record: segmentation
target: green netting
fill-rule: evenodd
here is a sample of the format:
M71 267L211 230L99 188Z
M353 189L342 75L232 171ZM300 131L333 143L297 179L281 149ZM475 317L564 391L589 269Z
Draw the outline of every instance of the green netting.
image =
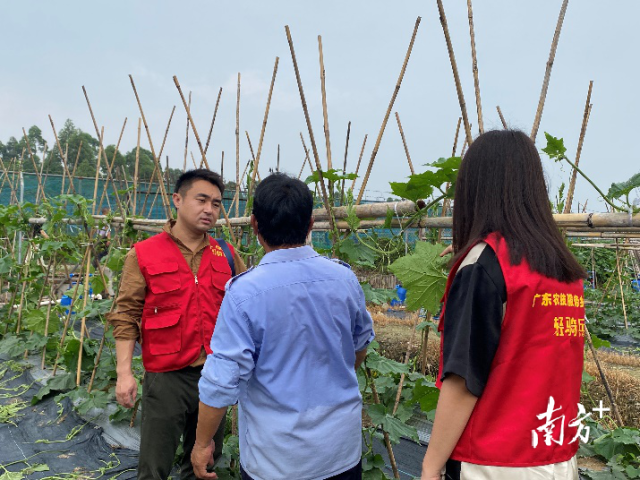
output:
M83 177L73 179L73 188L70 192L69 178L58 175L43 175L43 184L46 197L58 196L62 193L75 193L89 199L94 199L95 179ZM160 194L155 195L159 187L157 183L142 182L138 185L136 197L136 214L150 219L161 219L166 217ZM0 202L5 205L14 202L20 198L20 177L18 172L9 172L8 178L0 172ZM98 179L96 200L97 204L96 212L100 212L101 207L108 207L114 212L118 211L116 198L112 184L102 179ZM32 173L23 173L23 198L24 202L36 203L38 197L38 203L42 201L42 195L37 196L38 188L37 176ZM123 205L132 204L133 200L132 184L124 181L115 181L116 189ZM225 191L223 198L223 204L230 217L235 216L235 206L231 212L230 210L235 191ZM239 216L243 215L247 199L241 194L239 206ZM11 185L15 189L12 193ZM107 192L103 193L106 186Z

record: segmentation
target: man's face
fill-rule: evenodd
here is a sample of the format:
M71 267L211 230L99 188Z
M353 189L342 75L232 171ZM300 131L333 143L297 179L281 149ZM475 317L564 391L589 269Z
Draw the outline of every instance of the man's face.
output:
M219 217L222 200L222 196L218 187L205 180L198 179L194 181L189 189L180 193L174 193L173 198L174 204L177 210L177 220L186 228L190 230L205 233L214 226Z

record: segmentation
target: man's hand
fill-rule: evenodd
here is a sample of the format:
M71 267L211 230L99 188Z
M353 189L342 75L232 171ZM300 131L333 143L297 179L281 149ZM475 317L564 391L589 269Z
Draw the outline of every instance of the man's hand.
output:
M126 408L132 408L135 403L138 388L137 383L133 374L130 373L118 375L116 385L116 399L119 404Z
M440 257L443 257L453 252L453 245L451 244L444 250L440 253Z
M215 472L207 472L207 466L213 466L214 461L213 458L213 453L215 449L215 443L212 439L211 442L208 446L204 447L196 442L194 445L191 455L191 460L195 476L199 479L217 479L218 477Z

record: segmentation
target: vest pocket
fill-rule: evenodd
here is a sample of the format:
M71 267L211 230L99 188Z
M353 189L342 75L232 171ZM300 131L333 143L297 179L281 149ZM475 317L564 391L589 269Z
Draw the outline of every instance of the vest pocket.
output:
M149 282L148 288L155 294L160 294L178 290L181 286L180 277L178 273L178 264L175 262L166 262L162 263L148 265L147 270Z
M227 282L231 277L231 273L229 265L226 261L226 257L224 257L224 264L220 266L219 261L213 260L211 262L211 273L212 283L214 287L220 290L225 290L225 286Z
M150 353L154 355L165 355L179 352L181 349L181 331L179 322L181 314L178 313L162 315L150 315L146 317L144 325L144 341L148 343Z

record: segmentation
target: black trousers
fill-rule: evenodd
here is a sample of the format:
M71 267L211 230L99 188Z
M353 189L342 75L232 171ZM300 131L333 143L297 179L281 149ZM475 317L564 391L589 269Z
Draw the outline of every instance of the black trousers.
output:
M358 464L352 468L335 476L329 477L325 480L362 480L362 465L360 461ZM241 466L241 480L253 480L253 478L248 475ZM290 480L295 480L294 478Z
M190 458L195 441L199 405L198 384L202 367L187 367L178 371L160 373L146 372L143 383L141 438L138 471L138 480L166 480L171 472L176 451L182 435L184 456L181 463L180 480L196 480ZM216 460L221 456L226 422L222 421L220 427L214 436L215 446L214 459Z

